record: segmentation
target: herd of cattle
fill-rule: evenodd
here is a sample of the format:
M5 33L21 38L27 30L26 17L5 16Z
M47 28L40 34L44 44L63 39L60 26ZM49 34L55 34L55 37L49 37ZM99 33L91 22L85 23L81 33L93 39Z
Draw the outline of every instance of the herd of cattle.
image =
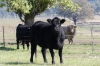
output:
M61 19L57 17L56 17L52 19L47 19L47 22L39 21L35 22L30 28L29 26L20 24L17 26L16 33L17 49L19 49L19 43L22 42L23 48L24 50L25 46L24 48L25 43L27 45L27 49L29 49L29 42L31 45L31 53L30 62L33 62L33 58L34 52L36 55L36 47L38 44L41 48L41 51L43 56L44 62L47 62L46 55L46 49L50 49L49 50L51 54L52 60L52 64L55 64L54 57L54 53L53 49L55 49L59 51L58 53L60 58L60 63L63 63L62 54L62 52L65 38L66 39L68 39L70 45L71 44L73 43L73 38L76 32L76 27L78 27L74 25L62 26L60 25L62 24L66 21L65 19Z

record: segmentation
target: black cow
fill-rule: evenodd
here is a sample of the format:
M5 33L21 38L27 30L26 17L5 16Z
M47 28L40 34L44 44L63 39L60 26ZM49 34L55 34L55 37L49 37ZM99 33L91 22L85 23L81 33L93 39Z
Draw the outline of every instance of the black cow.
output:
M47 23L42 21L38 21L33 24L31 28L32 28L31 33L31 53L30 62L33 62L33 56L36 51L36 49L37 43L41 48L42 46L42 50L41 50L44 60L44 62L47 62L46 55L46 49L50 49L49 50L51 54L52 60L52 64L54 64L55 63L54 58L54 53L53 49L59 50L60 63L62 63L63 62L62 57L62 53L63 45L65 44L63 44L65 37L63 30L61 27L61 23L62 25L65 21L65 19L60 20L58 17L53 18L51 21L51 19L47 19L47 21L50 23Z
M74 25L69 25L67 26L62 26L63 29L65 34L65 39L68 39L70 45L71 44L73 43L73 39L76 33L76 27L78 26Z
M24 45L27 44L27 49L29 49L30 36L30 29L28 25L25 25L19 24L16 29L16 37L17 45L17 49L19 49L19 42L22 42L23 48L24 49L25 49Z

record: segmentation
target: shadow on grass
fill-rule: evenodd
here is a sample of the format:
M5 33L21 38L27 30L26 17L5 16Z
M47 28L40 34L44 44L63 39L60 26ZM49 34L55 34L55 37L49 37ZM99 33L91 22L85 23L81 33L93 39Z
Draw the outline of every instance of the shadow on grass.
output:
M7 64L12 65L21 65L26 64L24 65L29 64L31 63L18 62L8 62L4 64L6 64L9 65Z
M40 65L44 66L43 65L51 66L53 64L43 63L44 64L40 63L42 64L36 63L29 63L25 62L27 63L23 62L8 62L4 64L11 65L28 65L32 64L35 65L33 64L41 66Z
M18 44L16 43L11 42L13 43L11 43L7 42L9 43L5 43L11 45ZM0 45L4 45L4 43L0 43Z
M1 47L0 47L0 50L8 51L12 51L17 50L13 48Z

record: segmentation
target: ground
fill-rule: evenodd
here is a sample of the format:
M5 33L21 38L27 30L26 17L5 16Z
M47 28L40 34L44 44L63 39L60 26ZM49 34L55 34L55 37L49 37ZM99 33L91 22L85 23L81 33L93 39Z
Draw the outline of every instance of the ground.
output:
M80 44L82 45L72 45L66 44L64 45L63 54L63 59L64 63L62 64L60 64L59 60L58 51L55 50L54 53L55 51L55 60L56 64L54 65L52 65L51 60L51 56L48 50L47 51L47 55L46 53L47 57L48 63L44 63L43 60L40 47L37 48L37 58L34 58L34 63L30 63L29 58L30 60L30 50L27 50L27 48L23 50L22 46L20 44L20 49L18 49L20 50L16 49L16 45L6 45L5 49L2 44L1 46L0 44L0 54L1 52L0 57L0 66L100 66L100 51L98 50L96 50L92 51L92 45ZM100 45L96 45L94 46L98 48L96 49L99 49Z
M62 64L59 63L59 57L57 51L55 51L55 58L56 64L54 65L52 65L51 61L51 57L49 52L47 49L47 55L48 63L44 63L43 60L40 47L38 47L37 51L37 55L38 55L37 59L34 59L34 64L30 63L29 58L30 60L30 50L27 50L27 47L24 51L21 45L20 46L20 50L16 49L16 27L19 23L23 23L18 19L0 19L0 66L100 66L100 39L99 41L100 37L99 32L95 32L93 29L94 46L92 43L91 38L91 32L89 27L88 26L84 27L80 26L77 27L77 33L74 39L74 43L73 45L69 45L67 40L65 40L64 44L63 55L64 63ZM6 43L4 48L3 41L3 31L2 29L4 25L5 30L4 32L5 38L4 38ZM39 19L39 20L47 21L45 17L44 20L42 19L44 18L36 18L35 20ZM68 20L69 21L64 24L65 25L71 24L73 23ZM94 22L97 20L99 23L99 17L98 17L94 19L95 21L91 20ZM96 30L99 29L100 26L98 24L98 28L94 29ZM89 19L88 21L90 21Z

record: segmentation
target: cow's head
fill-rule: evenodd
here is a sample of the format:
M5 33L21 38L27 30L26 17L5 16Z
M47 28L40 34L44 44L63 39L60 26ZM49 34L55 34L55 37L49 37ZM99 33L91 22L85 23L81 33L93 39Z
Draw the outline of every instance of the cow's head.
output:
M53 27L54 31L59 32L61 25L62 24L65 22L65 19L61 19L57 17L56 17L52 19L47 19L47 20Z
M69 29L71 33L74 33L76 31L76 27L78 26L74 25L69 25Z

